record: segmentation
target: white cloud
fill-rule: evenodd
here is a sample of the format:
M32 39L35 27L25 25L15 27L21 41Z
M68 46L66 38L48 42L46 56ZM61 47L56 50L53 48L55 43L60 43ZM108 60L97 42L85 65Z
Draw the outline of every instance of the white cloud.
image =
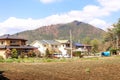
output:
M107 29L110 25L111 24L107 23L103 20L97 19L92 19L94 20L87 22L90 24L94 26L98 26L97 27L102 29L105 30L106 30L106 27Z
M111 12L112 11L116 11L120 10L120 0L98 0L98 1L105 10Z
M111 16L109 15L113 13L111 12L119 11L120 9L120 4L119 6L120 0L98 0L98 1L100 4L100 6L93 5L89 5L85 6L82 10L73 10L65 13L52 15L44 18L35 20L31 18L25 19L21 19L13 17L8 18L8 19L3 22L0 23L0 35L3 34L7 33L7 32L11 33L15 33L20 31L27 30L35 29L39 27L52 24L65 23L72 22L70 21L77 20L82 21L88 23L89 23L100 28L105 29L108 27L109 27L110 23L107 22L103 20L102 19L101 17ZM57 1L59 0L40 0L43 1L44 3Z
M39 1L45 4L56 2L61 0L41 0Z

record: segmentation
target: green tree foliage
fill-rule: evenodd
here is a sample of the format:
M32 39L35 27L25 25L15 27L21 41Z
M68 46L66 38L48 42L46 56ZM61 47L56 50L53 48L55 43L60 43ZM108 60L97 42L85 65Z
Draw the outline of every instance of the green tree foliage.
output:
M77 51L73 54L76 56L80 58L84 57L83 56L82 54L81 56L81 51Z
M94 53L95 53L99 51L99 40L95 39L93 39L92 41L91 39L92 51Z
M16 49L12 49L11 52L11 57L14 58L18 58L18 54Z
M90 37L86 37L83 39L83 43L86 44L90 44L90 40L91 42Z
M20 58L24 58L25 57L25 53L23 51L22 53L21 51Z
M108 29L108 30L104 38L104 42L106 42L103 44L108 44L104 46L106 46L106 50L108 50L112 47L116 48L115 47L116 39L115 34L113 30L114 29Z
M113 28L110 29L109 28L105 37L105 42L109 42L110 43L109 47L112 48L110 47L115 48L117 48L117 44L116 46L117 43L120 39L120 18L116 24L113 24ZM120 46L120 43L119 44Z
M119 36L120 39L120 18L117 23L112 26L114 26L113 30L115 34L115 35Z
M46 50L46 55L44 56L48 58L50 54L50 52L48 48Z
M35 57L36 56L34 52L32 51L34 50L29 50L29 52L27 54L28 57Z

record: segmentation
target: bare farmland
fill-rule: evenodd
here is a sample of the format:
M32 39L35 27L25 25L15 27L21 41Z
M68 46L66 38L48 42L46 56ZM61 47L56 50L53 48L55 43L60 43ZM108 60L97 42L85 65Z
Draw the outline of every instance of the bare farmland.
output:
M70 62L57 62L39 63L0 63L0 71L3 71L2 76L7 79L12 80L120 80L120 57L109 57L105 58L100 58L97 60L93 60L89 59L87 60L83 60L81 59L76 61Z

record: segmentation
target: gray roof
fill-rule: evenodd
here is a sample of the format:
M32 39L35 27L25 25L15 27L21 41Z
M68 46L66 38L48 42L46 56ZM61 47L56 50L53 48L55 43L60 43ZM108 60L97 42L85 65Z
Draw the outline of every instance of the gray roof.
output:
M35 47L26 45L24 46L8 46L5 48L14 48L19 49L17 48L28 49L33 49L37 47Z
M0 49L6 48L6 46L4 45L0 45Z
M42 40L48 44L55 45L59 45L60 43L54 40Z
M5 49L9 48L22 49L36 49L38 47L28 46L30 45L18 46L8 46L2 45L1 47L0 45L0 49L4 49L7 48Z
M57 45L58 45L62 44L57 41L53 40L39 40L38 39L39 43L47 45L45 44Z
M47 42L43 40L39 40L40 43L43 44L47 44Z
M0 40L5 39L14 39L17 40L15 39L19 40L23 40L27 41L27 40L19 37L15 35L12 35L6 34L2 36L0 36Z

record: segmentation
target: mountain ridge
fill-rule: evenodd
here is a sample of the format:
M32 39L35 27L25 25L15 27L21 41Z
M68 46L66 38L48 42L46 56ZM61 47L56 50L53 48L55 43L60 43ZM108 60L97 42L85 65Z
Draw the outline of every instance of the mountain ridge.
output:
M73 41L77 41L81 40L80 41L84 39L85 37L89 37L91 39L97 38L98 39L102 39L103 34L104 36L105 31L101 29L91 25L90 24L78 21L75 20L75 21L69 23L63 24L58 24L46 26L40 27L36 29L32 30L29 30L21 32L14 34L15 35L19 35L17 36L22 37L28 39L28 43L30 43L34 41L35 40L36 40L48 39L46 40L50 39L48 40L53 39L69 39L69 32L71 29L73 37Z

